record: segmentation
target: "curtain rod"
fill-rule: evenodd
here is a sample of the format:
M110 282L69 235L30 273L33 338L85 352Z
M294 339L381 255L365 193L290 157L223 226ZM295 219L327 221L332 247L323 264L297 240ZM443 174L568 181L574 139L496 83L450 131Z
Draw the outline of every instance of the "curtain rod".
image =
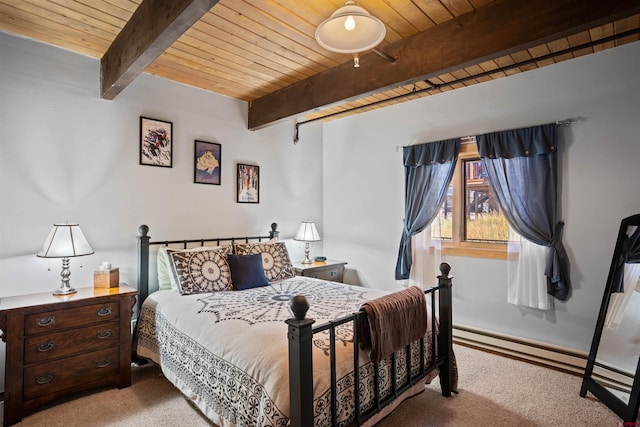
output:
M567 127L571 126L572 122L576 121L578 119L572 118L554 122L546 123L547 124L554 123L558 127ZM496 131L488 132L489 133L494 133L525 128L530 127L541 126L545 124L538 124L540 125L525 126L520 128L516 128L506 129ZM401 146L399 145L395 147L395 151L399 151L399 150L409 146L422 144L430 142L423 142L416 144L412 144ZM473 137L475 140L476 135L465 135L467 136L457 137L458 138L462 140L466 139L469 140ZM471 141L461 142L465 144L471 143ZM448 139L455 139L455 137Z
M306 124L325 119L337 116L384 103L393 101L425 92L428 92L466 82L466 81L488 76L515 68L567 54L579 50L591 47L640 33L640 28L627 31L571 47L534 58L509 65L506 65L495 69L456 79L452 81L440 84L434 84L427 79L422 81L430 86L429 87L416 90L414 82L414 90L408 93L402 94L385 99L376 101L366 104L353 107L348 109L307 120L295 123L294 138L294 145L299 141L299 127Z

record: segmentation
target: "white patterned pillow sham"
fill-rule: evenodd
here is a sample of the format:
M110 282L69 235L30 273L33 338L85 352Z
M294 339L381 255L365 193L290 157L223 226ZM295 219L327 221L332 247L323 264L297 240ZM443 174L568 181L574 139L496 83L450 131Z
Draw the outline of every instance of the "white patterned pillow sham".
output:
M231 250L230 246L188 251L166 250L170 260L172 288L175 282L175 284L179 293L183 295L221 291L232 289L232 284L230 268L228 262L227 257Z
M168 290L170 289L179 292L177 282L173 278L171 271L171 261L167 251L182 252L188 252L217 249L221 246L201 246L185 249L177 249L166 246L162 246L158 248L157 255L157 270L158 290Z
M275 281L293 277L295 276L295 272L291 263L287 249L283 241L273 243L254 243L234 244L234 252L239 255L248 255L260 253L262 256L263 266L266 278L271 283Z

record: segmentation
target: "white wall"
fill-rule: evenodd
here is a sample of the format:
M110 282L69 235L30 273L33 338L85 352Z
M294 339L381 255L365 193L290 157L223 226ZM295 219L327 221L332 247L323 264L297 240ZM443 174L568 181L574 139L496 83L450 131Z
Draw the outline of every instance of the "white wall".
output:
M247 104L145 74L140 76L113 101L99 99L99 60L0 33L0 298L21 294L52 291L60 286L61 260L36 258L37 254L54 222L79 222L96 254L71 260L71 285L77 287L92 286L93 270L104 260L120 268L120 280L135 287L136 237L139 224L149 224L152 238L167 239L267 234L273 221L278 223L282 238L291 239L301 220L314 220L322 233L322 156L321 125L314 125L305 130L306 144L293 145L293 123L286 123L255 132L247 131ZM173 122L173 168L139 166L139 119L140 115ZM193 184L194 144L195 139L222 143L221 186ZM235 164L239 162L260 165L260 204L236 204ZM293 257L302 257L302 244L288 241ZM0 350L0 372L4 372L4 351Z
M640 42L528 72L333 121L324 125L324 199L325 255L348 261L351 272L350 279L369 287L395 289L394 272L402 226L404 189L401 151L395 149L399 146L570 119L577 119L570 128L560 128L561 152L561 218L566 222L564 240L571 262L572 295L567 302L556 302L554 311L546 312L515 307L506 303L506 266L502 261L454 257L448 257L454 277L454 322L580 350L587 350L590 344L618 229L622 218L639 212L640 154Z

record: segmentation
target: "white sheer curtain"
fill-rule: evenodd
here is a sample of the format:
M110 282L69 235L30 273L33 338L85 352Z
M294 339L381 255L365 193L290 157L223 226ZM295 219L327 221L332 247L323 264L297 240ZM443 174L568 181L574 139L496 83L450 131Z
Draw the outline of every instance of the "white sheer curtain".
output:
M617 329L620 325L625 310L634 291L640 291L640 264L630 264L628 263L624 265L624 278L623 280L624 292L620 293L612 293L610 299L609 305L605 321L605 327L613 329Z
M408 280L404 283L409 286L416 286L422 289L426 289L437 284L437 276L440 275L439 266L441 262L441 241L438 239L432 239L431 226L425 228L422 232L412 236L412 256L413 262Z
M509 232L508 257L508 302L515 305L547 310L553 309L553 299L547 292L547 279L544 274L549 247L538 245L522 237L510 227Z

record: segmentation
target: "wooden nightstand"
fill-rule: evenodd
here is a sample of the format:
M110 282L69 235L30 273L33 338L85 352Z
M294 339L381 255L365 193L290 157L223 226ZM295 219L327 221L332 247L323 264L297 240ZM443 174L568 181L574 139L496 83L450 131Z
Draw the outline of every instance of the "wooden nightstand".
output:
M309 264L303 264L300 262L294 262L293 265L296 275L318 278L319 279L343 283L345 264L346 266L347 262L332 260L327 260L324 262L313 262Z
M80 288L76 294L65 296L53 296L51 292L2 298L0 302L0 328L5 334L1 337L6 343L4 417L4 425L8 426L19 422L23 416L46 404L69 397L77 393L107 386L128 387L131 383L131 316L137 290L121 284L118 288L104 289Z

